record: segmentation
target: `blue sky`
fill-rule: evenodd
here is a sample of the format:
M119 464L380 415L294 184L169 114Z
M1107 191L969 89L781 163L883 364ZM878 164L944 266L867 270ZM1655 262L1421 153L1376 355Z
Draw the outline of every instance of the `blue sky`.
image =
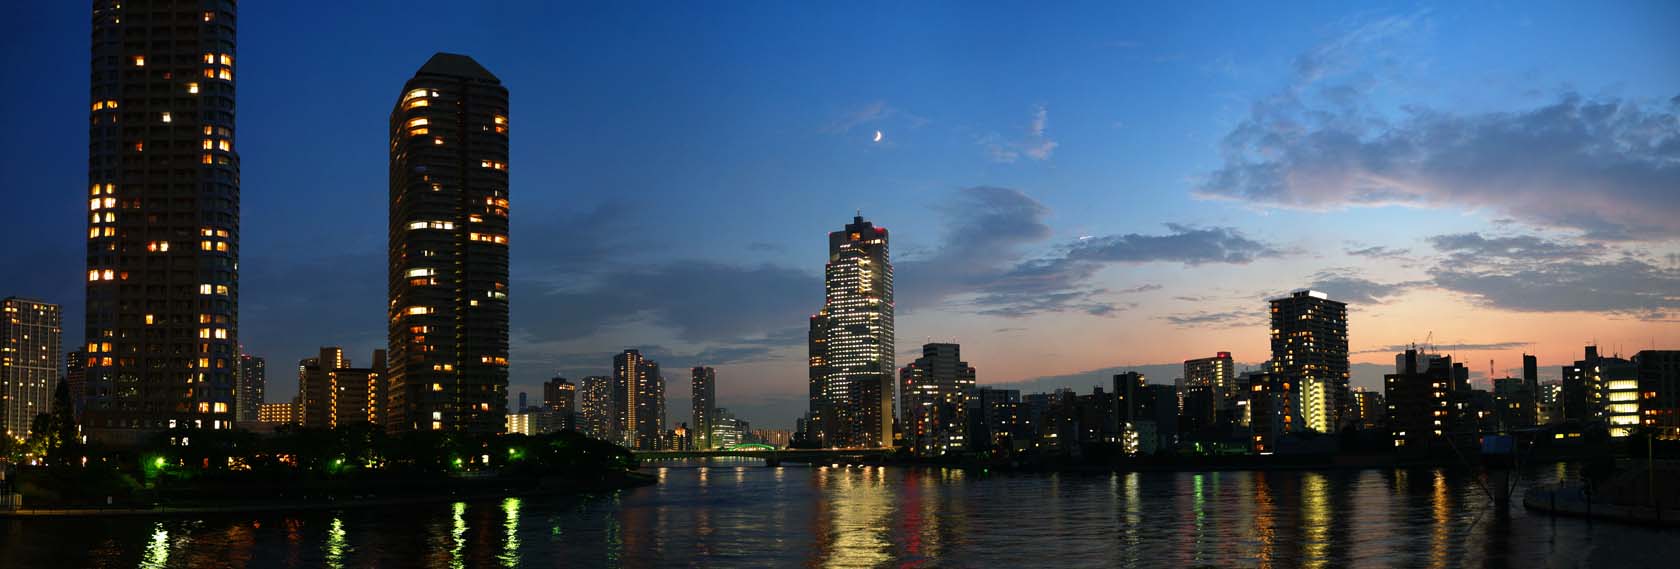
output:
M1192 6L971 4L360 2L327 8L307 2L253 2L240 6L237 147L243 161L242 341L279 371L323 344L345 345L358 360L383 343L386 119L403 81L436 50L472 54L512 90L513 389L532 391L547 374L605 374L613 351L641 346L667 364L673 421L686 420L683 365L716 364L721 402L761 425L786 426L803 407L803 316L819 307L824 237L857 210L894 231L901 353L928 339L959 340L986 384L1174 362L1227 349L1248 363L1265 359L1264 296L1310 284L1351 300L1355 361L1384 362L1386 348L1427 337L1505 369L1526 349L1548 366L1573 360L1587 341L1632 350L1680 341L1680 245L1680 6L1667 2L1422 4L1214 3ZM15 87L0 93L9 135L0 141L0 187L14 213L0 228L1 258L0 291L64 303L79 334L89 14L79 2L22 3L0 58ZM275 400L296 388L282 372L269 381Z

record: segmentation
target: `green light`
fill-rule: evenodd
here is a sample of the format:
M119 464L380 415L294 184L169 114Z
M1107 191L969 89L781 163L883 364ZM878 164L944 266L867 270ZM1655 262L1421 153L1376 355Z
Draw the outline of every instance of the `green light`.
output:
M155 467L159 468L163 468L166 464L166 459L163 457L157 457L154 461Z

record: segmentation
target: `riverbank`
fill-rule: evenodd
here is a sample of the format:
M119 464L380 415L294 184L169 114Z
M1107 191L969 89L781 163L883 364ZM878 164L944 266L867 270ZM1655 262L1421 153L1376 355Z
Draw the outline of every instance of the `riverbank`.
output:
M277 499L254 501L221 501L194 503L181 502L111 507L81 507L0 509L0 518L87 517L130 516L173 516L223 513L230 514L266 512L353 509L495 499L510 497L542 497L612 492L654 484L658 478L639 472L628 472L617 475L588 480L558 478L499 480L493 478L459 479L456 485L445 484L437 488L440 492L394 496L379 496L368 493L354 494L343 499L333 494L314 499Z
M1680 527L1680 463L1672 461L1657 461L1653 464L1636 461L1625 461L1618 464L1619 472L1596 485L1566 484L1531 489L1524 493L1523 506L1528 509L1563 516L1667 527Z

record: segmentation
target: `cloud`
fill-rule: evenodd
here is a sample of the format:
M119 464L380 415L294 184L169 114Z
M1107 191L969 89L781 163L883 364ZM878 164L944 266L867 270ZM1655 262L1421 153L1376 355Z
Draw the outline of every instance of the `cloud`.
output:
M741 266L694 260L679 260L662 263L609 268L579 279L586 285L552 284L544 280L526 280L513 283L515 313L521 315L513 325L517 332L537 342L581 338L611 325L647 318L672 329L682 340L705 343L750 336L802 321L820 300L821 280L813 274L774 265Z
M1336 300L1353 304L1380 304L1393 297L1398 296L1415 287L1425 283L1418 281L1391 283L1380 283L1357 276L1351 269L1334 269L1318 273L1313 277L1307 288L1323 292Z
M1668 269L1617 248L1594 242L1547 239L1530 235L1491 237L1475 233L1436 235L1426 240L1444 255L1428 272L1433 286L1463 294L1483 305L1510 310L1532 312L1594 311L1633 316L1646 319L1667 319L1680 309L1680 267L1670 261Z
M954 302L979 314L1008 317L1023 317L1052 312L1079 312L1103 317L1131 307L1105 300L1109 295L1132 294L1159 289L1160 285L1147 284L1116 291L1095 287L1090 280L1108 265L1174 262L1192 266L1213 263L1246 263L1258 258L1280 254L1273 248L1228 227L1200 228L1167 223L1169 233L1161 235L1132 234L1094 237L1052 247L1044 255L1032 256L1030 250L1042 247L1053 233L1045 222L1050 210L1018 189L992 187L963 188L940 212L950 220L949 230L932 254L897 262L895 275L900 307L929 307Z
M845 113L820 129L823 133L838 134L844 134L859 126L895 118L900 118L913 127L919 127L925 125L928 121L921 117L891 106L885 100L877 100Z
M1343 251L1348 255L1353 256L1361 256L1381 259L1402 258L1411 253L1410 249L1394 249L1382 246L1372 246L1368 247L1349 248Z
M1536 236L1488 237L1473 233L1439 235L1430 237L1426 240L1439 251L1468 260L1495 258L1525 260L1554 260L1590 258L1604 254L1607 247L1598 243L1571 243L1547 240Z
M1447 351L1497 351L1518 349L1533 345L1532 341L1508 341L1506 342L1469 343L1441 344L1431 344L1426 347L1432 350ZM1405 343L1369 348L1351 352L1354 355L1374 353L1397 353L1420 347L1417 343Z
M1483 305L1516 311L1545 312L1583 311L1612 313L1656 320L1672 318L1680 308L1680 270L1661 268L1639 259L1626 257L1618 260L1589 261L1514 262L1470 265L1446 262L1428 271L1435 286L1464 294Z
M1047 135L1048 119L1047 108L1043 105L1037 105L1034 110L1026 135L1019 139L1008 139L993 132L980 138L979 142L986 148L988 157L995 162L1006 163L1016 162L1023 155L1031 159L1041 161L1049 159L1059 144Z
M1176 326L1186 328L1232 328L1263 325L1265 321L1262 310L1204 311L1163 315L1158 318L1164 320Z
M1388 54L1385 48L1428 26L1426 16L1384 18L1361 25L1296 57L1294 78L1287 87L1252 104L1249 114L1224 137L1221 147L1222 165L1206 175L1193 190L1199 198L1241 200L1263 207L1317 210L1388 205L1460 209L1479 208L1532 225L1579 231L1597 240L1663 240L1680 236L1680 201L1672 198L1680 183L1680 105L1611 98L1589 99L1574 93L1559 93L1553 102L1530 108L1487 112L1457 112L1412 105L1395 112L1379 112L1368 93L1403 74L1394 63L1412 59Z
M1248 238L1233 228L1222 227L1200 228L1168 223L1169 233L1164 235L1149 235L1133 234L1099 237L1079 241L1068 251L1067 258L1084 261L1137 263L1157 261L1180 262L1192 266L1207 263L1223 263L1246 264L1258 258L1279 256L1280 252L1265 244Z

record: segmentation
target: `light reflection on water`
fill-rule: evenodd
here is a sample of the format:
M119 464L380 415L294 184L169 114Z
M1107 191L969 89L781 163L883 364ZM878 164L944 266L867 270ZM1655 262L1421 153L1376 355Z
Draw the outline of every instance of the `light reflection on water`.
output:
M915 565L1165 567L1204 565L1249 567L1664 566L1680 553L1680 543L1657 530L1545 517L1517 509L1506 519L1486 512L1487 497L1468 473L1441 470L1302 472L1247 472L1002 475L933 468L764 466L738 460L671 464L658 468L659 485L599 496L512 498L383 509L150 520L141 518L0 520L0 567L178 567L259 565L288 567L751 566L864 567ZM1551 481L1574 471L1545 465L1528 473Z

